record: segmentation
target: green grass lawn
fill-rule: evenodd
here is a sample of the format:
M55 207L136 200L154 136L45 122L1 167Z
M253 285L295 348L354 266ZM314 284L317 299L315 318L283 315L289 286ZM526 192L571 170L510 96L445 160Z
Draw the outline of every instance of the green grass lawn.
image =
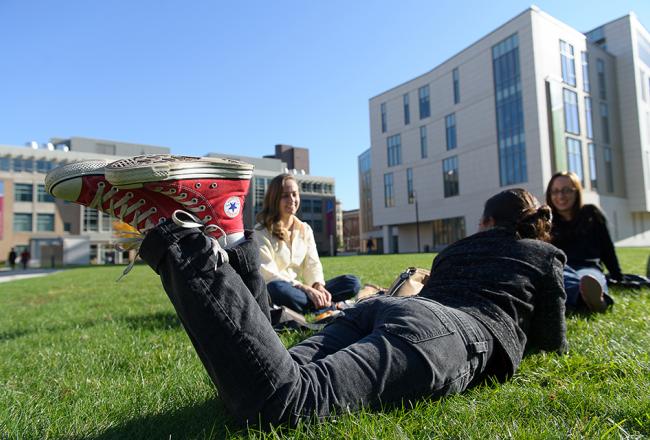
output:
M161 287L158 279L148 267L138 265L122 282L114 283L123 267L76 268L45 277L0 284L0 438L113 438L117 439L242 438L383 438L390 439L417 438L650 438L650 291L617 290L611 293L617 302L612 312L601 315L569 317L568 334L571 348L569 355L539 354L525 358L514 378L506 384L486 384L460 395L436 401L421 401L411 410L364 411L321 423L267 433L237 428L229 419ZM429 268L433 254L361 256L322 259L328 277L343 273L358 273L363 281L387 286L398 272L410 265ZM619 249L619 256L625 272L645 274L645 265L650 249ZM289 346L308 334L296 332L282 335Z

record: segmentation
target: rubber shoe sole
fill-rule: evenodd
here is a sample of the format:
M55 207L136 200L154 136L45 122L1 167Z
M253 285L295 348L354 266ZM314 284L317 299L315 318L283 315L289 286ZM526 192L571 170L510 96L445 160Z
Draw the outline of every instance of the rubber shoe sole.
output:
M604 312L607 308L607 304L603 297L603 291L602 287L596 278L589 275L585 275L580 280L580 293L583 300L591 312Z
M105 173L106 179L113 185L120 188L136 188L141 187L146 183L188 179L229 179L250 180L254 169L253 165L244 162L228 159L205 157L165 155L143 155L115 161L106 166Z
M105 166L110 162L103 160L89 160L87 161L77 162L58 167L50 171L45 178L45 191L55 197L69 201L76 201L80 195L81 187L80 181L75 179L85 176L103 175Z

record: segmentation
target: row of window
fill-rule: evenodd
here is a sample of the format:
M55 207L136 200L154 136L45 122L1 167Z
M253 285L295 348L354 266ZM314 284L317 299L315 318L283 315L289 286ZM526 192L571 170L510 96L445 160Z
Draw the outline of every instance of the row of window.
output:
M563 82L573 87L577 87L575 64L574 49L572 45L560 39L561 72ZM597 76L599 96L603 100L607 99L607 94L605 76L605 64L603 60L599 58L596 61ZM583 83L583 91L587 93L591 93L591 86L589 78L589 57L587 52L581 52L582 73Z
M13 230L16 232L30 232L34 231L34 226L33 221L34 217L32 213L14 213L13 220ZM54 231L54 214L38 213L36 216L36 220L35 231L47 231L51 232Z
M26 172L31 173L35 172L44 174L56 167L68 162L62 161L57 162L45 160L37 160L30 158L22 158L0 157L0 171L15 172Z
M583 167L583 163L582 144L580 140L567 136L566 142L568 166L568 170L575 173L580 179L583 185L585 184L585 177ZM602 155L605 173L605 177L606 191L610 193L614 192L613 160L612 150L609 146L602 146L603 154ZM592 142L587 144L588 165L591 188L594 189L598 188L597 157L596 145Z
M421 120L431 116L430 95L430 90L429 85L425 85L418 88L418 103L419 119ZM453 103L456 104L460 103L460 80L458 67L452 70L452 81ZM409 125L411 122L410 96L408 92L402 95L403 118L405 125ZM387 111L386 102L380 104L380 112L381 130L383 134L387 131Z
M445 198L455 196L459 194L458 156L453 156L443 160L442 164L443 186ZM394 177L394 173L384 173L384 207L395 207ZM416 194L414 188L413 168L406 168L406 175L407 200L409 204L413 204L416 200Z
M14 200L18 202L34 202L34 184L30 183L14 183ZM36 194L38 202L43 202L54 203L54 198L50 194L45 191L45 186L42 184L36 184Z
M570 134L579 135L581 134L579 118L579 108L578 97L576 93L568 89L563 89L565 131ZM599 110L601 121L603 140L606 143L610 143L609 109L607 102L601 102L599 106ZM584 99L586 129L585 132L587 138L593 139L593 125L592 102L592 98L587 95Z
M401 145L401 135L400 133L387 137L387 165L390 167L402 164ZM457 133L455 113L445 116L445 129L446 147L447 151L457 148ZM428 134L427 126L421 126L419 130L420 138L420 158L428 158Z

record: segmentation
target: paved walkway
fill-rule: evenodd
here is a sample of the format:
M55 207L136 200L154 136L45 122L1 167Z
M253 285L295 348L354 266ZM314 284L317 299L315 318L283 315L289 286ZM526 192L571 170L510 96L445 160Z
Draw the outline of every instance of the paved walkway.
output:
M61 269L29 269L25 270L21 269L11 270L6 270L2 269L4 270L0 270L0 283L13 281L23 279L45 276L59 271Z

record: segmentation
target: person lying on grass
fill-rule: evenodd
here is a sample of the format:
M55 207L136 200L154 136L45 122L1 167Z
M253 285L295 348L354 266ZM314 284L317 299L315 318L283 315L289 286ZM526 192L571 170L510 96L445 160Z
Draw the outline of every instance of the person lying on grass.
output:
M552 218L548 206L538 206L533 196L523 189L508 189L486 201L480 231L449 246L434 259L429 280L418 297L378 297L362 301L320 332L287 350L270 324L264 281L260 273L257 248L250 233L243 230L241 210L253 168L247 164L219 159L164 156L140 156L114 162L93 161L70 164L51 171L46 178L46 190L56 197L105 211L136 227L143 234L139 255L157 274L222 401L237 420L264 426L325 418L333 414L389 404L409 404L423 398L433 398L461 392L490 376L502 381L514 374L527 347L560 352L566 351L565 292L561 281L565 255L547 242Z

